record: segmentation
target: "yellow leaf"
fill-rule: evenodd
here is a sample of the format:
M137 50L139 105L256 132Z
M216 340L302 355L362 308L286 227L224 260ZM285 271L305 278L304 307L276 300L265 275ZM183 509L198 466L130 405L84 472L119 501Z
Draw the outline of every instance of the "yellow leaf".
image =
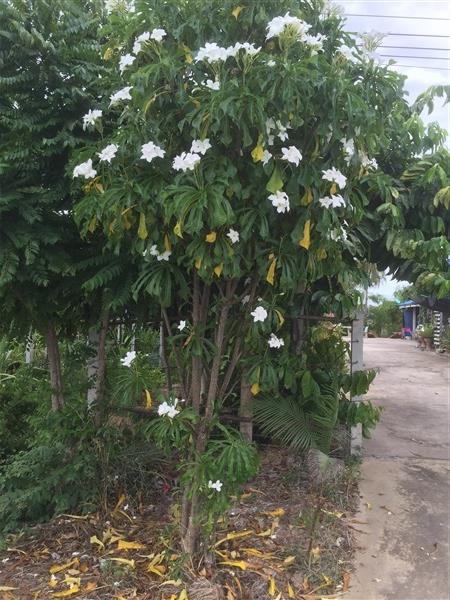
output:
M184 588L180 593L178 597L178 600L188 600L188 596L186 591Z
M64 583L71 585L75 585L79 586L81 585L81 581L80 577L73 577L66 575L65 576Z
M173 230L173 231L178 237L183 238L181 226L181 222L178 221L175 226Z
M301 200L301 203L304 205L308 205L312 202L313 198L313 194L310 188L306 188L305 194L304 195Z
M138 231L138 237L143 240L144 240L148 237L148 233L146 225L146 218L144 213L140 213Z
M205 240L205 241L209 243L213 243L215 242L217 237L217 233L214 231L213 231L206 235Z
M93 216L90 221L88 227L88 231L92 233L94 232L97 224L97 220L96 216Z
M270 596L274 597L276 593L277 590L275 581L273 577L269 577L268 586L268 592Z
M274 311L276 314L278 318L280 327L282 326L285 320L283 315L280 310L276 309L274 309Z
M166 251L171 251L172 248L170 240L167 234L165 234L164 239L164 246Z
M264 155L264 148L262 144L258 141L257 145L254 148L251 153L252 158L255 163L259 162L263 159Z
M202 260L201 258L198 258L196 259L194 264L196 269L199 270L201 268Z
M80 589L77 585L75 585L70 588L66 590L59 592L54 592L52 593L52 597L67 597L77 593L81 590Z
M270 516L275 517L283 516L285 514L285 510L282 508L278 508L273 510L264 512L263 514Z
M308 250L310 246L310 237L311 221L308 219L305 223L304 227L303 238L299 241L299 245L304 248Z
M182 584L182 580L180 579L176 580L167 580L159 585L162 585L160 586L169 585L173 585L177 587L178 587Z
M138 542L119 540L118 543L117 549L120 550L126 550L124 551L132 550L136 550L145 548L145 545L142 544Z
M69 568L73 565L79 563L78 558L73 559L67 563L60 565L53 565L49 570L50 573L54 574L65 570Z
M272 529L270 528L268 529L263 531L257 534L258 537L267 537L271 535L272 535Z
M254 383L251 387L251 392L253 396L257 395L260 391L260 387L259 383Z
M246 570L248 566L248 563L245 561L240 560L242 561L223 561L218 563L221 564L225 565L232 566L242 569L240 570Z
M109 558L109 560L123 564L124 564L134 569L135 567L135 563L134 559L130 560L129 559L112 557L113 558Z
M296 557L294 556L288 556L285 560L284 558L283 564L288 565L290 565L294 563L296 559Z
M237 6L232 10L231 14L236 18L234 19L238 19L239 16L241 12L245 7L243 6Z
M274 556L274 554L269 552L265 553L255 548L240 548L240 551L243 552L248 555L253 556L264 559L272 559Z
M146 403L146 408L150 409L151 408L153 403L151 394L149 390L145 389Z
M330 195L332 195L336 194L337 188L337 187L336 183L333 183L330 188Z
M161 577L163 577L165 572L166 572L166 567L163 565L149 565L147 569L149 573L150 572L151 572Z
M220 276L223 270L223 263L221 263L214 268L214 273L215 273L217 277L221 277Z
M311 554L316 560L320 555L320 547L318 546L316 547L311 549Z
M97 586L97 583L95 582L88 582L84 588L82 590L87 592L95 590Z
M57 586L58 582L58 579L54 576L56 575L52 574L50 579L48 583L49 587L53 588Z
M270 285L274 285L275 273L277 258L274 257L271 262L268 269L266 276L266 280Z
M125 502L126 498L127 497L123 494L121 494L113 511L113 513L116 512L119 507Z
M0 592L3 592L10 591L18 589L17 587L4 586L0 586Z
M113 49L110 47L108 47L104 53L103 58L106 61L111 59L113 55Z
M101 540L100 541L96 535L92 535L94 536L91 536L90 541L91 544L96 544L102 548L103 550L105 546L103 542Z
M253 534L253 530L244 530L242 531L230 532L223 538L218 541L214 544L214 548L222 544L223 542L240 538L246 537Z
M290 583L288 583L287 590L287 591L289 598L294 598L295 600L295 591L293 587Z

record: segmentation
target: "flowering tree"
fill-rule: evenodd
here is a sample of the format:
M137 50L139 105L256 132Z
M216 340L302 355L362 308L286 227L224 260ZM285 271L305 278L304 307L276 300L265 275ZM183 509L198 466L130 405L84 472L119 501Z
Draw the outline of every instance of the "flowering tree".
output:
M358 301L357 286L368 281L366 261L374 244L397 222L398 214L383 207L397 191L393 171L380 169L374 157L388 150L391 135L404 128L407 109L400 75L375 63L370 53L358 48L343 30L343 17L321 1L249 0L238 6L231 0L136 1L133 12L122 2L107 3L111 12L104 57L110 75L102 80L102 99L92 104L82 125L99 136L73 158L72 173L76 190L80 185L86 194L76 207L76 217L84 236L103 234L106 248L141 265L134 287L135 299L159 303L172 353L180 394L162 400L153 429L161 443L178 446L183 452L182 543L188 554L197 549L203 510L251 473L252 453L234 433L220 423L220 415L229 403L284 393L314 395L318 390L295 354L300 342L294 319L310 310L348 314ZM317 394L319 416L327 401Z

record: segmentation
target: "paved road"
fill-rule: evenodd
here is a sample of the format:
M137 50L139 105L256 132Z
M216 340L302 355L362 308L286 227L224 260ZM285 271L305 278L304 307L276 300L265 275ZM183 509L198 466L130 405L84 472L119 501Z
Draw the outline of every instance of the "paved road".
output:
M355 525L365 533L358 533L355 568L347 600L450 600L449 564L450 516L450 386L450 363L448 357L418 350L413 342L385 339L364 339L364 362L366 367L380 367L380 372L369 393L370 401L386 407L372 440L365 441L362 469L360 520L367 524Z

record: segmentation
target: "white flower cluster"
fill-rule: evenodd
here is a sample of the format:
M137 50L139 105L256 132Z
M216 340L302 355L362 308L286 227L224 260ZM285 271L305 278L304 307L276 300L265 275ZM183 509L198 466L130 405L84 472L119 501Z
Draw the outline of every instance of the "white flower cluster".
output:
M92 159L89 159L85 162L80 164L75 167L73 173L73 177L83 177L86 179L94 178L98 172L92 167Z
M136 57L131 54L126 54L122 56L121 55L119 62L119 70L122 74L125 69L133 64L136 58Z
M285 160L294 164L295 164L297 167L302 159L302 155L300 151L294 146L290 146L287 148L283 147L282 150L282 160Z
M158 157L163 158L166 151L151 141L141 146L141 159L145 160L150 163L151 163L154 158Z
M215 42L207 43L199 49L195 58L196 62L204 61L210 64L217 62L225 62L230 57L236 57L242 49L246 55L253 56L260 52L261 47L257 47L253 44L246 42L242 43L238 42L233 45L226 48L220 46Z
M347 46L348 45L342 44L337 50L337 52L341 54L343 56L349 61L353 63L359 62L358 61L358 57L356 53L357 52L356 48Z
M343 144L343 148L345 156L344 160L345 160L346 164L349 165L353 156L355 152L355 146L354 141L355 140L351 139L342 138L341 143Z
M321 206L328 209L330 208L334 208L345 207L346 203L344 199L341 195L331 195L331 197L326 196L319 199L319 202Z
M226 233L227 236L230 240L232 244L239 242L240 236L239 237L239 232L231 228L230 228L227 234Z
M132 99L130 93L132 86L127 86L116 92L110 96L110 106L114 106L122 101L130 100Z
M84 130L89 126L94 125L97 120L102 117L102 110L96 109L92 110L89 110L88 113L83 116L83 130Z
M368 170L377 170L378 168L378 164L375 158L371 159L370 159L365 152L361 151L359 152L359 156L361 163L361 165Z
M100 157L99 158L100 162L106 162L110 163L111 161L115 156L118 150L118 146L114 144L108 144L102 151L96 154Z
M270 195L268 198L272 203L273 207L277 209L277 213L282 213L289 212L290 210L289 198L285 192L280 190L275 193Z
M136 357L136 352L134 351L129 351L131 352L127 352L124 358L120 359L121 364L124 366L129 368Z
M266 133L268 137L268 145L273 145L275 136L271 131L276 130L276 134L278 138L282 141L287 141L288 137L287 129L291 128L289 124L283 125L280 120L274 121L273 117L266 120L265 126L266 128Z
M171 251L169 250L165 250L164 252L160 253L157 247L157 245L152 245L149 251L150 255L156 257L158 262L164 261L168 261L171 255ZM145 257L147 253L147 250L145 250L143 254Z
M268 343L268 344L270 348L274 348L278 349L284 346L284 341L283 339L278 337L273 333L272 332L269 338Z
M146 31L141 34L135 39L132 50L135 55L139 54L142 50L144 45L151 40L153 40L160 43L167 34L165 30L158 28L154 28L151 33Z
M267 26L267 32L266 39L276 37L285 32L285 29L288 28L295 33L300 41L303 41L311 26L299 18L291 16L288 11L284 16L280 16L276 17L269 22Z
M209 79L202 81L201 85L206 87L214 91L218 91L220 88L220 83L218 79L213 80Z
M179 331L183 331L185 329L187 322L184 320L180 320L179 324L178 324L177 328Z
M322 171L323 174L322 179L331 182L336 183L341 189L345 188L346 184L346 177L339 170L334 167Z
M254 311L250 313L253 318L254 322L263 322L267 319L268 315L268 314L267 310L263 307L261 306L257 306Z
M194 140L191 145L191 148L189 152L184 152L174 158L172 165L175 170L180 170L184 172L188 170L193 170L200 161L201 159L201 155L204 155L208 149L212 147L208 138L201 140Z
M173 404L170 404L166 401L162 402L158 407L157 411L159 416L166 416L172 419L176 417L179 414L180 410L177 406L179 401L175 399Z
M222 492L221 491L223 484L220 480L216 480L214 483L212 480L209 480L208 484L208 488L211 489L213 489L218 492Z
M303 36L303 42L305 43L310 47L312 56L317 55L318 52L323 50L323 45L324 41L328 38L324 35L319 33L320 34L312 35L307 34Z

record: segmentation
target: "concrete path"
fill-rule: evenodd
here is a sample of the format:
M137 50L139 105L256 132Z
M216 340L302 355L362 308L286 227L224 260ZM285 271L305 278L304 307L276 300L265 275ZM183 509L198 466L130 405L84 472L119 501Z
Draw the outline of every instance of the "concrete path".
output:
M416 349L414 342L385 339L364 339L364 363L367 368L379 367L381 371L374 383L368 396L372 402L385 407L381 422L374 433L373 439L364 441L364 457L362 467L361 498L360 513L357 518L364 523L355 525L362 532L357 534L358 548L355 559L355 572L352 577L350 592L344 597L349 600L450 600L449 564L450 512L450 475L449 451L450 428L449 357Z

